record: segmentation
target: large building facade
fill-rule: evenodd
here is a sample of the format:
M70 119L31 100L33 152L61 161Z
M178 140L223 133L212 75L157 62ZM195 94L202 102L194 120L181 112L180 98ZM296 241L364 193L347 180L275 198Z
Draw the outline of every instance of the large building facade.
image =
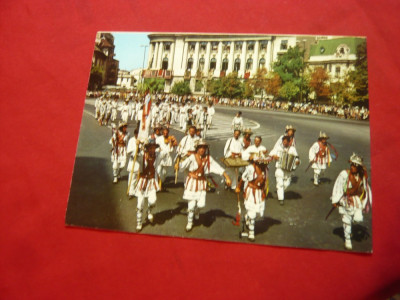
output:
M274 61L291 47L296 47L296 36L255 35L200 34L182 34L154 33L148 35L150 42L147 69L143 73L143 78L152 78L156 77L165 79L165 92L169 92L175 82L186 80L190 82L191 89L196 94L205 94L205 82L210 79L222 77L234 71L238 73L238 77L245 79L253 77L258 68L265 67L269 72Z

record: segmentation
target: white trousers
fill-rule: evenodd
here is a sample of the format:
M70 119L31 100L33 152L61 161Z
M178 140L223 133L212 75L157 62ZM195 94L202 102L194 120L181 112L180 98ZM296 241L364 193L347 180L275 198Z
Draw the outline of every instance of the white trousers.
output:
M276 186L277 190L278 200L284 200L284 192L290 184L291 182L291 173L287 171L285 171L279 168L277 168L275 172L276 182Z

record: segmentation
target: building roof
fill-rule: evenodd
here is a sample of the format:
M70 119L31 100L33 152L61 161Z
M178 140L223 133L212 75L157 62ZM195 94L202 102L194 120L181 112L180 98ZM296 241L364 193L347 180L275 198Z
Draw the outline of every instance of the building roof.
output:
M338 38L323 40L319 40L317 44L315 45L311 45L310 50L310 57L313 56L326 56L333 55L336 53L337 49L338 46L344 44L348 46L350 50L350 54L356 54L356 50L358 45L362 43L367 40L365 38L351 37L346 37L342 38Z

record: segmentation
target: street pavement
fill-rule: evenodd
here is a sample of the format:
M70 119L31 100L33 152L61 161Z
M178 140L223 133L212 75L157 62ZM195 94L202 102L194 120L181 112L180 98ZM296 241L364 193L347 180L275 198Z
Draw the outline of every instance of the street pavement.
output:
M343 120L331 117L306 115L282 112L261 111L254 109L241 108L246 127L251 127L254 133L252 137L259 135L263 138L263 145L270 151L286 126L291 123L296 129L296 147L302 163L293 174L292 183L286 191L284 207L279 205L275 185L275 163L269 165L270 186L264 217L256 220L256 244L323 249L343 250L343 232L341 219L336 209L325 222L325 216L331 208L330 198L335 180L340 171L349 167L348 160L353 151L362 155L370 177L370 142L369 123L364 121ZM66 225L131 232L135 232L136 222L136 198L130 199L126 195L128 172L124 171L118 184L112 184L111 147L109 143L111 128L99 125L94 118L94 99L88 99L85 104L66 218ZM158 193L153 223L145 223L140 234L162 235L223 241L252 243L245 238L239 238L240 227L233 225L237 211L237 195L230 191L225 190L220 176L212 175L218 186L216 191L207 194L206 206L201 212L200 219L196 221L191 232L184 231L187 221L187 202L182 199L183 191L183 175L179 174L177 186L174 182L174 175L171 169L165 184L168 191ZM331 137L329 141L339 152L338 160L332 163L323 176L321 185L317 187L312 184L313 172L311 168L305 173L308 163L308 151L319 135L319 131L324 131ZM207 139L210 144L211 155L218 161L223 155L223 149L228 138L232 135L230 127L231 121L239 108L217 106L212 128L208 132ZM372 252L372 222L370 213L365 215L362 223L353 225L353 252ZM183 132L173 124L170 134L174 135L180 140L183 136ZM136 126L135 121L128 121L128 131L132 134ZM245 212L242 199L242 214Z

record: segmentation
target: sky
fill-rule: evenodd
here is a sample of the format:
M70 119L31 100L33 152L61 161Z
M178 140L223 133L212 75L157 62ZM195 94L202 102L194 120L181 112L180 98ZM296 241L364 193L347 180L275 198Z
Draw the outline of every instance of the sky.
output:
M149 40L147 36L149 34L141 32L139 33L134 33L112 32L114 37L115 51L116 56L115 57L119 62L119 70L125 70L130 71L134 69L141 68L143 67L143 63L144 51L146 51L144 61L144 68L148 67L147 66L149 47L141 47L141 45L149 46Z

